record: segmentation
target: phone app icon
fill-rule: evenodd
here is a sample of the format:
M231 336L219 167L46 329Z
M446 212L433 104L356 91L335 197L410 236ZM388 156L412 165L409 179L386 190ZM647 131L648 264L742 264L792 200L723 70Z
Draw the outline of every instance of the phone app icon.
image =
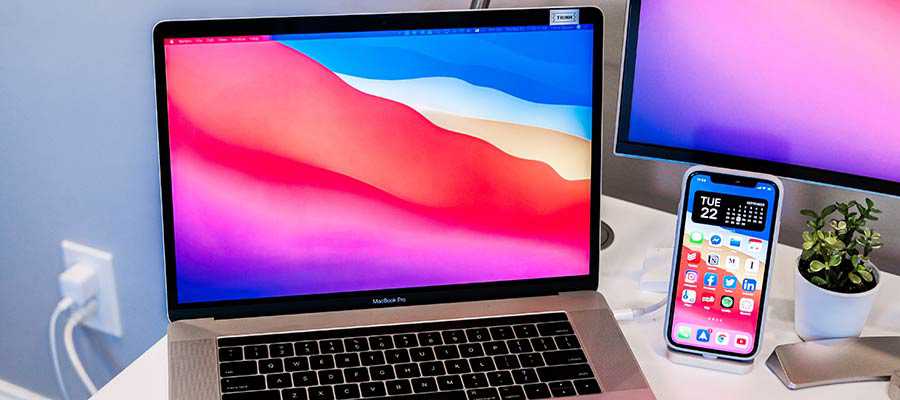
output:
M730 255L726 257L726 258L724 267L728 270L733 271L738 269L740 264L740 258L736 256L732 256Z
M744 334L736 334L735 337L735 346L742 349L745 349L749 347L749 336Z
M686 289L684 290L683 290L681 298L683 303L688 304L694 304L696 301L696 291L690 289Z
M735 289L737 285L738 280L736 276L732 275L729 274L722 277L723 284L723 288L728 289Z
M720 258L719 254L711 253L707 255L707 264L710 266L718 266L720 263Z
M724 332L716 332L715 337L715 343L720 346L726 346L729 344L730 336L728 333Z
M711 329L702 329L698 328L696 335L696 341L705 343L710 341L711 331Z
M723 239L721 235L717 234L712 234L709 239L709 242L711 246L717 247L721 246Z
M760 263L759 260L754 259L752 258L748 258L745 262L745 271L750 274L757 274L759 271L759 267Z
M689 237L689 241L692 243L698 244L702 244L704 236L702 232L698 231L694 231L690 233Z
M745 292L753 292L755 291L757 286L757 282L755 279L745 278L742 282L742 290Z
M720 303L721 307L726 309L730 309L732 308L734 304L734 300L732 296L722 296Z
M700 263L701 258L701 254L699 251L695 251L687 249L685 249L685 258L689 264L695 265Z
M716 273L712 272L706 272L704 276L704 280L703 282L704 286L709 287L716 287L718 282L718 276Z
M745 312L752 312L754 307L754 300L751 298L741 298L739 303L739 307L740 311Z
M687 270L685 273L685 283L696 283L696 282L698 278L698 272L695 270Z
M733 248L734 249L740 249L742 246L742 238L737 236L731 236L729 239L729 244L728 242L729 247Z
M703 293L701 297L701 303L710 305L715 304L716 300L715 294L711 293Z
M684 340L689 340L692 336L692 329L688 326L682 325L678 327L677 334L677 338Z
M751 238L748 242L748 250L752 252L757 253L762 251L762 240L758 239L755 239Z

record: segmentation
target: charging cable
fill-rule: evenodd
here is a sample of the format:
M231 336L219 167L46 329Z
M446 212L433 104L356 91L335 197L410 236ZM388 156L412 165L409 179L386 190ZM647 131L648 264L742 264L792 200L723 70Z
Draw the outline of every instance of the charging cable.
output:
M656 303L645 307L633 308L621 310L614 310L613 312L614 316L617 321L627 321L636 320L653 313L662 308L667 303L667 298L664 298Z
M62 377L56 342L56 327L59 316L73 305L74 301L68 297L64 297L59 301L50 318L49 331L49 341L52 359L54 364L54 369L58 386L63 397L66 400L70 399Z
M99 281L94 267L85 263L77 263L63 272L59 277L59 284L62 297L51 315L48 332L50 347L57 383L64 399L69 400L70 398L62 375L57 346L56 329L59 317L66 311L75 306L75 311L71 314L64 327L64 343L70 361L78 376L91 395L95 394L97 389L84 368L74 346L73 336L74 328L83 321L97 312L97 304L94 300L99 290Z
M92 395L96 394L97 390L96 386L87 373L75 349L73 338L74 328L86 318L96 313L97 305L96 301L90 300L86 305L72 313L65 325L64 330L64 344L70 361L75 371L87 390Z

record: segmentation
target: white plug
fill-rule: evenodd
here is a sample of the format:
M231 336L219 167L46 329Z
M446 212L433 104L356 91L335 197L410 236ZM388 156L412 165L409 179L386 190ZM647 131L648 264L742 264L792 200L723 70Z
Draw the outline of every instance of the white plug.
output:
M80 262L67 269L59 275L59 281L60 291L63 297L71 298L78 306L82 306L95 297L99 290L99 281L96 269L86 262Z

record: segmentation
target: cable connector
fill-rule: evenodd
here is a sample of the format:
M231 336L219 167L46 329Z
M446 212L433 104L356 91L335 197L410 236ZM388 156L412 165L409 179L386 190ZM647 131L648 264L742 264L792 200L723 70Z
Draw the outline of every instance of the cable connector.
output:
M95 268L87 263L81 262L74 265L59 275L59 284L61 293L64 298L68 298L75 302L78 306L82 306L95 297L99 290L99 280Z

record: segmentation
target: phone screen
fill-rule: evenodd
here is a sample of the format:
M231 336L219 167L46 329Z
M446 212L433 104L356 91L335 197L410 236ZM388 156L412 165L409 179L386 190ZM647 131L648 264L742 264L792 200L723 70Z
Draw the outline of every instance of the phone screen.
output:
M686 191L686 200L683 205L681 231L673 282L673 292L667 330L670 342L677 347L727 355L744 356L755 354L764 304L766 279L769 267L770 249L779 194L777 184L764 180L703 172L690 175Z

